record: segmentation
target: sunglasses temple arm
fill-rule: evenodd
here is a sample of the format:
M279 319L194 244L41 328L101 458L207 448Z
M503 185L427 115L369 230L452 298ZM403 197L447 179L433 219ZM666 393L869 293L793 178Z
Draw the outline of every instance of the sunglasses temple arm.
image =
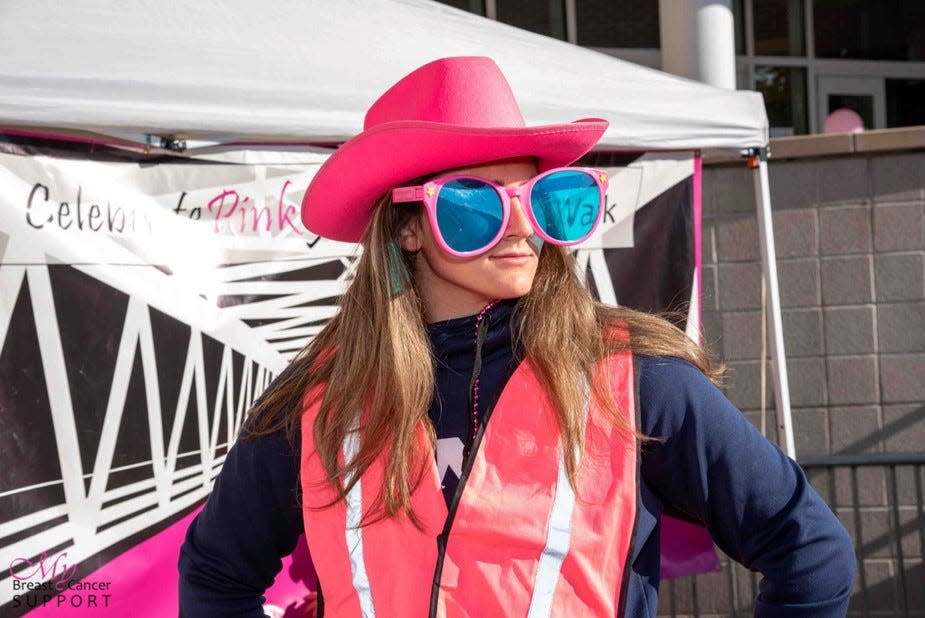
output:
M392 191L392 202L397 203L414 202L423 201L424 197L424 191L423 186L416 186L414 187L406 187L394 188Z

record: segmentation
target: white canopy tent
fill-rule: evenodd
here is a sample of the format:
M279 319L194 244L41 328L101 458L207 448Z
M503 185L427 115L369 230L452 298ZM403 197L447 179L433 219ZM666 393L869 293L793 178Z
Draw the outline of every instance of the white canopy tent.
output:
M243 150L273 144L295 151L299 146L338 143L361 131L364 111L394 81L427 61L450 55L490 55L508 76L529 126L588 117L606 117L611 123L598 148L604 150L672 150L731 149L755 154L755 179L765 276L767 280L779 436L785 451L794 456L766 165L768 123L761 95L755 92L722 90L656 71L425 0L282 0L267 6L245 0L138 0L117 4L102 0L66 4L51 0L0 4L0 130L52 135L88 134L94 139L122 144L188 146L187 155L214 145Z
M542 124L582 117L607 117L613 122L601 145L637 149L740 148L766 146L768 124L760 94L752 92L729 92L628 63L599 53L424 0L351 0L302 2L285 0L267 6L245 0L135 0L117 5L101 0L73 3L33 0L27 3L3 3L0 14L3 53L0 59L0 124L79 129L119 136L152 133L221 142L288 141L341 141L361 130L364 112L374 98L399 77L429 60L450 55L491 55L509 78L529 124Z

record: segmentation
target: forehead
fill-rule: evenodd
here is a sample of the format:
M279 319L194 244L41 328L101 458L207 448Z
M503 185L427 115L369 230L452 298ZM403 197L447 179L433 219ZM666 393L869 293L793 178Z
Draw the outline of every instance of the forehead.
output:
M503 185L523 183L537 174L537 167L534 159L530 157L520 157L522 158L511 159L469 166L453 169L448 173L459 174L469 174L493 180Z

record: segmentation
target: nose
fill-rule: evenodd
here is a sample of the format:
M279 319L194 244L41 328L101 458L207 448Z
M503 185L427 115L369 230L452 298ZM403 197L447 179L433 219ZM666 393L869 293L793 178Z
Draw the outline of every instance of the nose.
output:
M533 230L532 225L524 207L519 197L511 197L511 212L507 228L505 233L505 237L522 237L527 238L533 235Z

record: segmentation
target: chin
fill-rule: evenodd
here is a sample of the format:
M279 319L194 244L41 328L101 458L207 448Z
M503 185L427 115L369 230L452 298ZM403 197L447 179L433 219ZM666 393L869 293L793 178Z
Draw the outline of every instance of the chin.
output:
M532 288L533 277L525 280L508 282L504 285L493 286L496 288L489 296L502 300L517 298L521 297L529 293Z

